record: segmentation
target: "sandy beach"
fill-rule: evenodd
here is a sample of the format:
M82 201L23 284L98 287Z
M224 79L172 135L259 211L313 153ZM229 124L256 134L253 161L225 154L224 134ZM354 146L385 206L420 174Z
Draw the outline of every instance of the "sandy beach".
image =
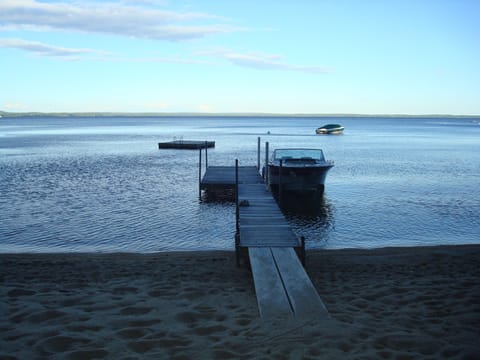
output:
M252 277L247 266L236 268L234 252L194 252L147 254L0 254L0 359L92 359L96 358L127 359L319 359L480 359L480 245L412 248L391 248L372 250L332 250L307 252L307 271L330 313L329 319L285 322L261 320L258 314Z

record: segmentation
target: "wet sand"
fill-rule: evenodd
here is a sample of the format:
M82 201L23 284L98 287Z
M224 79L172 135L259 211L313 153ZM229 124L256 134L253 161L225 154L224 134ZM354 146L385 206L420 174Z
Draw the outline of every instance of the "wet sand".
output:
M267 321L259 319L252 277L246 266L236 268L234 252L194 252L147 254L0 254L0 359L85 359L104 358L127 359L199 359L257 358L294 359L342 358L361 359L479 359L480 352L480 245L364 250L307 251L307 271L329 311L331 318L284 322L277 320Z

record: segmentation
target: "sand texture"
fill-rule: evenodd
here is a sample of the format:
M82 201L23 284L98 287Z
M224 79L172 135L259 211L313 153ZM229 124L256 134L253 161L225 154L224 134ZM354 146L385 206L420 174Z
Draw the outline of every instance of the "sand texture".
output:
M236 268L234 252L163 253L146 255L130 254L0 254L0 359L310 359L480 359L480 245L417 248L398 248L370 250L307 251L307 271L329 311L331 318L302 321L267 321L259 319L252 277L247 266Z

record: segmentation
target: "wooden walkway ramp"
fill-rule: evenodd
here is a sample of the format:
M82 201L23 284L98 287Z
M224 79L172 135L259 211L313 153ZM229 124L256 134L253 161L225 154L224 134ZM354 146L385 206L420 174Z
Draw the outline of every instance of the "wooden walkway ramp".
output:
M301 263L299 257L304 260L305 253L304 242L295 235L270 192L266 190L265 184L256 167L238 167L238 190L236 232L236 241L237 263L241 255L248 255L253 277L258 306L260 315L265 318L295 318L299 319L328 316L328 312ZM236 189L236 182L235 167L208 167L201 183L202 188L206 190L231 189Z

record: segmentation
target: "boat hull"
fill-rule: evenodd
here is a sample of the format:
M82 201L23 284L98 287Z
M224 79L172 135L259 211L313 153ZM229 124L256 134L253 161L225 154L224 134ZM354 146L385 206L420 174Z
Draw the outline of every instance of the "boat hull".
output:
M270 189L274 192L285 191L290 192L323 194L324 190L327 173L333 166L333 164L327 164L319 166L304 167L288 166L282 166L281 171L279 166L270 164L268 167L268 181Z
M323 134L338 135L343 133L343 129L333 130L318 129L317 128L316 133L320 135Z

